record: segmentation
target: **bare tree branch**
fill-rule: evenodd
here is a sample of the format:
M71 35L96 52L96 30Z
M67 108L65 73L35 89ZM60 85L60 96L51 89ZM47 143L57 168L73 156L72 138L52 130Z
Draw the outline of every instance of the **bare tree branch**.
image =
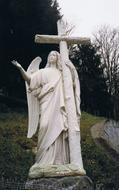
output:
M110 94L111 95L115 95L116 92L117 94L117 88L119 88L119 79L117 82L117 80L119 77L119 41L119 29L117 28L112 29L111 27L107 26L102 26L94 35L94 43L98 50L100 54L102 59L101 59L103 67L104 73L104 75L107 81L108 91Z

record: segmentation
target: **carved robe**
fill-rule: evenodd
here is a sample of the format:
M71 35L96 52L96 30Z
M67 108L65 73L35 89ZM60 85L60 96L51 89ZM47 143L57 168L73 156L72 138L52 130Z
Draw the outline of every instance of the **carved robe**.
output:
M36 157L36 163L41 164L47 165L50 164L64 164L69 163L69 149L67 132L68 128L67 121L67 117L65 109L65 104L63 90L62 76L60 71L58 69L49 67L50 68L41 69L33 74L31 76L31 80L29 88L29 92L32 97L36 102L38 106L37 111L37 113L33 113L32 118L32 119L29 124L28 137L31 137L36 131L39 126L38 139L38 149ZM37 124L37 127L33 126ZM33 106L32 104L32 108L33 110ZM33 116L34 114L35 118Z

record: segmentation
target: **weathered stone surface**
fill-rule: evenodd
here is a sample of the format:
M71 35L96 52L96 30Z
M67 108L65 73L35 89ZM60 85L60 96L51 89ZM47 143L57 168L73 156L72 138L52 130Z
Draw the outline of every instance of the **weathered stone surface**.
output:
M119 161L119 122L118 122L111 120L106 120L102 122L95 125L91 128L91 132L92 136L96 143L97 144L104 148L113 158Z
M30 190L93 190L93 184L90 178L86 176L71 176L73 177L69 176L71 177L67 177L51 178L47 178L31 179L31 180L29 179L26 183L25 189Z
M47 165L39 166L38 164L34 164L30 169L29 174L29 178L35 179L33 178L49 177L54 177L69 176L85 175L86 175L86 173L84 169L80 168L76 165L72 164L60 165Z

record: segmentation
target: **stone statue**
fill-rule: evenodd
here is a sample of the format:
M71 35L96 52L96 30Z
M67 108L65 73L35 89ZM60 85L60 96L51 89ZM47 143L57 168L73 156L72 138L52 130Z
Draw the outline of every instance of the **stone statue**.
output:
M39 70L38 67L41 61L40 57L35 58L32 62L26 73L21 65L16 61L11 61L20 71L24 79L27 83L27 93L29 113L29 122L28 133L27 137L30 138L35 134L38 128L38 144L37 149L36 160L35 164L31 167L30 172L36 168L54 165L70 165L70 155L68 135L68 127L67 114L65 102L63 82L62 68L62 64L61 60L60 55L57 51L51 51L48 57L48 60L45 68ZM79 82L78 78L77 73L73 65L70 61L66 63L70 71L70 74L72 78L71 85L74 91L75 104L75 108L77 111L77 120L80 121L80 91ZM76 159L80 159L80 166L75 163L77 167L78 171L81 175L86 174L84 168L83 170L83 165L82 161L81 152L80 153L80 157ZM80 126L75 125L71 127L76 133L80 133ZM80 152L80 147L78 147L78 148ZM69 96L70 99L70 93Z
M41 61L40 57L35 58L32 62L28 68L27 72L23 69L21 65L16 61L11 61L20 71L26 83L27 94L29 117L28 138L31 138L35 134L38 128L38 144L37 148L36 161L34 165L30 168L29 175L30 178L48 177L61 176L82 175L86 175L83 165L81 153L80 136L80 114L81 116L80 107L80 86L77 72L71 61L69 59L67 45L68 42L73 43L89 43L89 39L75 38L68 37L64 36L65 30L65 26L60 20L58 23L58 31L61 36L56 36L40 35L36 36L36 43L60 43L60 54L56 51L51 51L48 57L46 67L39 70L39 65Z

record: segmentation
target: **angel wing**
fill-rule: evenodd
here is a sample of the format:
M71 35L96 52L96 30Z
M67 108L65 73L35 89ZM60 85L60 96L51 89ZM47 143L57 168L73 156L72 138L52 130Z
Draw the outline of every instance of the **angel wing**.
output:
M37 57L34 59L33 60L29 66L27 70L28 75L29 74L32 74L37 71L39 70L39 66L42 60L41 57Z
M39 109L38 102L37 98L36 98L30 93L28 89L29 89L27 82L26 84L26 91L27 95L28 111L28 131L27 138L31 138L35 133L37 129L39 120ZM39 66L42 60L40 57L36 57L31 63L28 68L27 71L28 74L31 75L35 72L39 70Z

